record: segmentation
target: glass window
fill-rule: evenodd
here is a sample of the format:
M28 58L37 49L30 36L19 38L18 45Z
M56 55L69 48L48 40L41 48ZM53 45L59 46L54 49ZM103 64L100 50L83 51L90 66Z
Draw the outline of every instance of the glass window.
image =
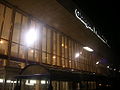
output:
M69 59L72 59L72 49L71 40L69 40Z
M2 39L0 41L0 53L3 54L7 55L8 47L8 41L6 41Z
M46 53L42 52L42 63L46 63L47 57Z
M28 51L28 60L33 60L34 50L35 49L29 48Z
M57 33L57 55L60 56L60 35L61 34Z
M68 44L67 37L65 37L65 47L64 45L65 51L65 58L68 58Z
M57 44L56 39L56 32L53 32L53 54L56 54L56 42Z
M56 63L57 57L54 55L53 54L52 60L52 64L55 65L56 65L57 61Z
M46 51L46 27L43 27L42 36L42 51Z
M1 31L2 25L4 18L3 13L4 15L4 10L5 6L1 4L0 5L0 34L1 36Z
M11 56L17 57L18 55L18 44L12 43L11 46Z
M62 67L65 67L65 60L66 59L62 58Z
M39 51L37 50L35 50L35 61L39 62Z
M62 46L61 44L62 48L62 57L66 56L65 55L65 41L63 35L62 38Z
M51 54L47 54L47 64L51 64Z
M37 38L35 44L35 49L40 49L40 46L41 42L40 44L41 40L41 34L42 28L42 24L38 23L36 23L35 30L36 28Z
M13 36L12 41L18 43L19 43L20 32L21 26L21 14L17 13L16 12L15 19L13 32Z
M60 66L60 59L61 61L60 57L57 57L57 66Z
M23 45L26 45L25 38L28 28L28 18L24 16L23 17L22 21L21 34L21 39L20 37L21 42L19 42Z
M7 7L6 9L4 23L2 33L2 38L7 39L8 40L11 27L11 21L12 13L12 9L11 9Z
M47 52L50 53L51 53L51 30L47 29Z
M32 48L34 48L34 44L36 43L37 37L38 36L37 33L36 25L35 21L31 20L29 27L26 33L26 37L27 35L26 40L26 45Z
M26 52L25 47L25 46L20 45L19 50L19 58L25 59Z

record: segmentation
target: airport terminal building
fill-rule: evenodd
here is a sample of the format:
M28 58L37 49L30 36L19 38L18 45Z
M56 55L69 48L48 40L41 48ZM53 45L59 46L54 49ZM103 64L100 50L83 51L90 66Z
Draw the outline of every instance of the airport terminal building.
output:
M0 0L0 90L95 90L101 87L110 87L111 84L108 78L107 65L105 61L110 59L109 53L110 49L105 40L99 36L99 34L93 25L89 24L89 23L82 12L72 0L66 0L63 3L62 0Z

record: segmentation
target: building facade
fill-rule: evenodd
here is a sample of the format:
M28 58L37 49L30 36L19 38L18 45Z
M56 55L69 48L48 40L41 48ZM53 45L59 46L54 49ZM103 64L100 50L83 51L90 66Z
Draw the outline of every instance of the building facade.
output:
M17 87L21 90L51 90L51 88L54 90L85 90L87 89L94 90L103 85L109 87L110 83L109 84L105 78L105 82L101 82L99 79L103 80L105 76L106 78L107 73L105 64L100 64L100 59L104 58L103 57L94 51L89 51L85 50L85 44L80 42L73 37L59 30L57 29L59 29L44 22L44 17L41 22L41 20L30 15L25 11L20 9L19 7L13 6L15 3L11 4L12 0L10 0L11 2L9 3L3 0L4 1L0 1L0 90L18 90Z

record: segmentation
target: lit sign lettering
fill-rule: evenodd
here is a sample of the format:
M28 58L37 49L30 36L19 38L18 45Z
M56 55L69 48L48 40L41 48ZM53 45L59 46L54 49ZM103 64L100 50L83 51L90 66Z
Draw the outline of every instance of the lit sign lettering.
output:
M95 33L98 38L99 38L105 43L109 46L107 43L107 40L104 40L101 36L100 38L100 34L99 36L94 26L92 29L89 23L88 25L87 19L86 21L85 19L82 15L82 13L80 13L76 8L75 10L75 16L84 24L86 28L90 29L93 33Z

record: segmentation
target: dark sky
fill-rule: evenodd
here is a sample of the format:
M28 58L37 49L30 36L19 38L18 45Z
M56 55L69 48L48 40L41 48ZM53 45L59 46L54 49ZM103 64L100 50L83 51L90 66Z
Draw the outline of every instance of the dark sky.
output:
M120 56L119 54L120 50L120 33L119 28L120 24L119 26L120 23L118 22L119 20L118 21L119 17L118 18L119 9L116 0L111 0L113 1L107 0L108 1L104 0L72 0L75 1L80 8L90 19L97 28L99 28L99 30L102 34L107 40L109 45L110 45L112 50L115 55L114 57L113 64L120 64L119 56Z

